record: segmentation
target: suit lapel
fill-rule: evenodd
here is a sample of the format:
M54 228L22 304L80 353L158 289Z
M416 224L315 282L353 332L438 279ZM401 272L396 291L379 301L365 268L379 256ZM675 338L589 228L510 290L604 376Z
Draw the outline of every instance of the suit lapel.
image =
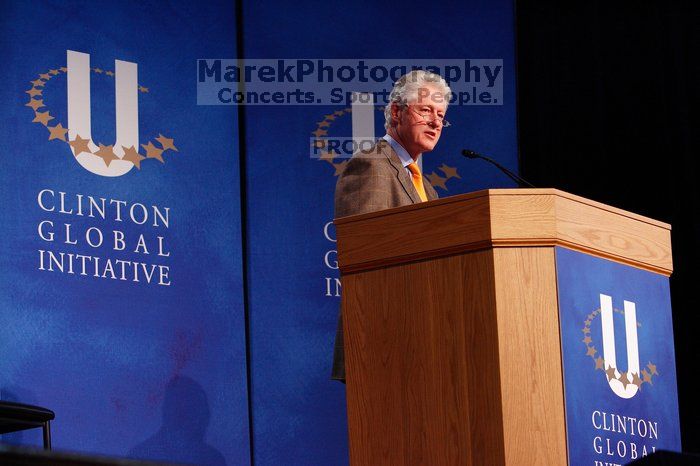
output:
M433 200L439 198L436 189L432 186L430 182L424 174L423 177L423 183L426 194L428 198L428 201Z
M386 156L390 163L396 171L398 180L408 195L414 203L418 203L422 202L414 186L412 181L403 166L399 157L391 147L385 140L380 140L378 143L383 154Z

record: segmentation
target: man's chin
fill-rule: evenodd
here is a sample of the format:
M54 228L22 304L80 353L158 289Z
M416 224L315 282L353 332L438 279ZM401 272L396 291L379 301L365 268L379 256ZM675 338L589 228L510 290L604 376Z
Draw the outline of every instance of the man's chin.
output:
M422 151L420 152L429 152L433 150L437 143L437 141L432 141L422 144Z

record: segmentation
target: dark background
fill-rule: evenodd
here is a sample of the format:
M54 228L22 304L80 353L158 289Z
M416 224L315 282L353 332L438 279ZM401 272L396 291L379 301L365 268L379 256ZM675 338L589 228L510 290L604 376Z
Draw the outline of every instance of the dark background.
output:
M539 187L553 187L672 224L674 272L671 281L678 386L683 451L700 453L700 399L693 384L700 374L698 343L698 296L693 273L700 260L700 224L697 217L700 213L698 141L691 121L697 121L698 51L698 7L688 2L640 3L631 8L604 2L556 3L516 2L519 149L522 176Z

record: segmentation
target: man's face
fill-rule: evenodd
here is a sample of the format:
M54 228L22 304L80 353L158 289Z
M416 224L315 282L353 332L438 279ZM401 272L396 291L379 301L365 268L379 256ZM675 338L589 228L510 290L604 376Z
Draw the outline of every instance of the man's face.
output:
M402 109L396 108L391 110L398 122L395 129L402 145L412 157L416 158L419 153L432 151L440 138L443 127L441 121L445 116L447 106L447 102L444 95L440 92L438 87L429 84L424 87L420 88L416 100L409 102L407 107Z

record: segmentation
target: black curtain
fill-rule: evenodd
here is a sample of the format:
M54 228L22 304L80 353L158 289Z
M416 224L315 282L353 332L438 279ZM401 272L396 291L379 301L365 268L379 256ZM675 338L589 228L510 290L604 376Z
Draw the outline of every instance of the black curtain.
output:
M623 7L615 2L594 2L516 2L519 149L522 176L540 187L553 187L672 224L672 239L674 268L671 283L677 373L683 449L688 452L700 452L700 393L691 383L700 376L700 302L693 273L700 265L700 199L697 181L700 177L700 150L696 133L697 124L698 68L698 10L693 2L641 2Z

